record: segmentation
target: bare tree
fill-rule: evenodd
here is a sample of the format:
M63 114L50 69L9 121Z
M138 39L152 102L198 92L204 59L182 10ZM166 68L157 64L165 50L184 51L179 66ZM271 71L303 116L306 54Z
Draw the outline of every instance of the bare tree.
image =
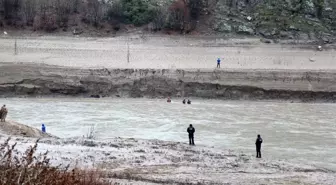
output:
M102 8L100 2L97 0L88 0L87 5L87 13L86 17L90 22L92 24L97 27L99 25L100 21L102 18Z
M22 9L23 19L26 25L28 26L32 26L34 22L34 19L37 13L37 0L23 0L22 5Z
M71 11L71 7L72 3L73 0L55 0L55 4L54 6L56 10L57 20L57 24L61 27L67 27L67 25Z
M155 31L158 31L162 29L165 25L168 17L168 12L167 8L163 7L159 7L154 11L153 22L153 28L151 28Z
M79 13L80 3L81 0L71 0L71 9L73 13Z
M20 19L19 14L21 4L20 0L1 0L0 6L1 5L2 7L0 9L2 9L3 13L3 17L8 21L6 22L12 25L16 25L17 21Z
M203 2L202 0L189 0L188 5L190 12L190 26L192 30L196 28L197 24L198 21L203 8L204 7Z
M174 29L177 29L181 31L181 33L189 29L188 22L189 24L190 17L190 13L187 0L176 0L169 8L170 14L169 19L170 27Z

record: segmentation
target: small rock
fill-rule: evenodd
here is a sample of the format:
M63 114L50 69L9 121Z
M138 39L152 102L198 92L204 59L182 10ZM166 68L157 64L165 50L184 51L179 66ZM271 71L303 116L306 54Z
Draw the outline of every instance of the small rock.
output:
M110 156L112 157L109 157L109 159L113 160L118 158L114 156Z
M268 29L259 29L258 32L260 35L266 38L272 38L274 36L272 31L271 31Z
M252 35L256 32L253 31L255 30L249 27L244 25L240 25L239 27L238 25L238 28L237 32L241 34L245 34Z
M98 145L92 141L89 141L85 140L83 144L85 146L91 147L95 147Z
M267 43L268 44L272 43L272 41L268 39L261 38L260 41L263 43Z
M231 24L230 26L228 23L224 22L218 22L220 23L216 23L213 27L214 30L220 32L231 32L232 30Z
M136 150L133 152L142 153L146 153L146 151L142 149L138 149L140 150Z
M100 95L92 95L89 97L94 98L100 98Z
M79 35L83 33L83 30L78 29L74 29L73 32L74 35Z
M288 38L290 34L289 32L284 31L280 31L279 36L282 38Z
M298 31L300 30L293 25L290 25L289 28L291 30Z
M109 146L115 148L119 148L119 145L114 144L110 144Z

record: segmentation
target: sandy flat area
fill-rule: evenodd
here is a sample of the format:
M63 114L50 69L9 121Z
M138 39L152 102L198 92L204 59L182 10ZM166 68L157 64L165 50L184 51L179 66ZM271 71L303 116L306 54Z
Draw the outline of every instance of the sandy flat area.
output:
M256 39L237 40L209 39L172 38L164 37L143 37L135 35L131 37L101 38L52 37L37 37L17 38L17 55L14 55L15 38L0 36L0 62L38 63L67 66L89 68L159 68L172 69L176 68L187 69L215 69L217 57L222 58L222 68L231 69L273 69L320 70L336 69L336 52L333 50L321 51L317 51L313 49L303 49L298 46L274 44L265 44ZM129 52L129 61L128 58L128 50Z
M199 145L195 147L183 143L152 140L113 138L107 140L90 140L83 138L72 138L64 139L44 138L39 141L38 149L36 153L44 153L47 151L52 165L59 165L64 166L68 165L86 168L91 167L95 167L106 173L106 177L111 179L114 183L124 185L135 184L139 185L146 184L169 184L173 185L192 184L206 184L221 185L225 184L236 185L248 184L251 185L270 184L283 185L311 185L315 184L328 185L333 185L335 181L335 172L325 169L303 164L298 164L280 160L256 159L253 155L236 152L228 150L221 150ZM36 139L31 139L19 137L13 137L9 144L17 143L15 152L23 154L29 146L33 145ZM0 143L3 143L9 136L0 134Z

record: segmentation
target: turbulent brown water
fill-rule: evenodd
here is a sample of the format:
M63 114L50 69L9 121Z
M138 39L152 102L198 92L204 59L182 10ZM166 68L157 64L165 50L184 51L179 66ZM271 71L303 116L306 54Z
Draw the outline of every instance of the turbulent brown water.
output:
M98 139L105 139L117 137L152 139L187 142L186 127L192 123L196 129L196 144L236 150L254 154L254 142L257 134L261 134L264 140L263 149L263 154L265 158L285 159L313 164L330 169L336 169L336 145L336 127L335 120L336 104L311 104L268 102L230 101L205 100L197 99L192 101L192 105L183 105L180 99L175 99L169 104L160 99L151 100L147 99L78 99L74 98L68 99L44 99L0 99L1 103L7 104L9 111L8 118L23 123L39 128L42 123L46 124L49 133L62 137L73 137L86 135L91 126L95 126L95 134Z

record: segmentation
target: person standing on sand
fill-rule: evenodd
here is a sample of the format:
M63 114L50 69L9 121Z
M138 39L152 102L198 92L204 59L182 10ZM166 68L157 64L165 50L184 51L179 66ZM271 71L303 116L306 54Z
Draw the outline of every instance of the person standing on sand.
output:
M260 158L261 158L261 145L263 141L260 135L258 135L255 143L256 147L257 156L255 157Z
M1 122L6 122L6 118L8 111L6 107L6 105L3 105L0 111L1 118Z
M217 60L217 68L220 68L220 65L221 61L219 57Z
M194 142L194 137L195 129L192 125L191 123L190 125L187 130L187 131L189 135L189 145L195 145Z
M43 133L46 133L46 128L44 124L42 124L42 128L41 129Z

